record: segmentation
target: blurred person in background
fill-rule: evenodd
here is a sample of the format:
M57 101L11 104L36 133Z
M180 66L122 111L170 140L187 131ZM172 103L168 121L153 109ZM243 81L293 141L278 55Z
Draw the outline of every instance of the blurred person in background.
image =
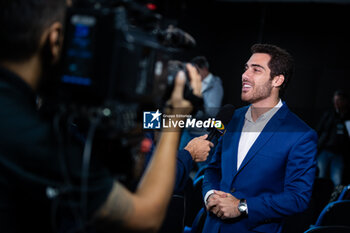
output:
M350 131L350 121L349 96L342 90L336 90L333 95L333 108L330 110L324 113L317 127L317 131L319 136L319 141L318 145L319 151L317 159L317 163L319 171L319 177L331 179L334 185L337 186L343 184L344 168L347 162L349 162L350 143L350 139L349 135Z

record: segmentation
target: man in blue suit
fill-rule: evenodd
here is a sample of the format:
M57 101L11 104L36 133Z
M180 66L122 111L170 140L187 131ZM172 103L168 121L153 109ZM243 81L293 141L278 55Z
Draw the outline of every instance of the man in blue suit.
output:
M300 119L288 109L285 103L281 101L280 94L284 89L293 72L293 59L289 53L277 46L265 44L256 44L251 47L252 55L245 66L245 71L242 76L242 100L251 103L251 105L238 109L235 113L227 127L226 133L221 139L211 162L206 170L203 185L203 194L208 213L203 232L207 233L226 232L244 233L249 232L264 232L273 233L282 231L284 217L303 211L307 208L311 196L316 166L315 160L317 141L317 134Z

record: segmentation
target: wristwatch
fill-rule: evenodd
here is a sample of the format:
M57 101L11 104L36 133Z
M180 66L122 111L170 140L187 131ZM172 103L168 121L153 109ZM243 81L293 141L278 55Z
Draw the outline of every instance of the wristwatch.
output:
M238 205L238 209L242 216L244 216L248 214L248 208L247 203L245 199L240 199L240 203Z

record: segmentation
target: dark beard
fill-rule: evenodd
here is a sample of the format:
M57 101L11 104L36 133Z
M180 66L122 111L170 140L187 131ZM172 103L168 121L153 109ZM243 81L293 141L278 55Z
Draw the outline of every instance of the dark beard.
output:
M257 102L263 100L267 98L271 95L272 89L272 81L268 80L270 81L263 86L259 87L259 88L255 94L252 98L252 101Z

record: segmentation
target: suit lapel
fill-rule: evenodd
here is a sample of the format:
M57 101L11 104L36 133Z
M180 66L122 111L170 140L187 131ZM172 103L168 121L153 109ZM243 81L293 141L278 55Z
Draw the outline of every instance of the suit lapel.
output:
M223 164L222 164L227 172L222 173L226 175L225 180L228 181L227 185L229 186L231 182L237 171L237 159L238 147L241 133L244 123L244 116L248 108L248 106L246 109L242 111L242 112L232 119L233 124L228 126L227 132L224 138L223 145L223 150L228 152L222 154L226 157L223 157L222 160Z
M283 105L270 120L266 125L263 130L250 149L242 162L241 166L240 166L238 171L235 174L233 178L243 169L251 160L264 145L268 142L271 137L278 129L286 116L287 112L289 111L285 103ZM237 166L237 151L236 154L236 164ZM240 142L237 142L237 148L239 143Z

